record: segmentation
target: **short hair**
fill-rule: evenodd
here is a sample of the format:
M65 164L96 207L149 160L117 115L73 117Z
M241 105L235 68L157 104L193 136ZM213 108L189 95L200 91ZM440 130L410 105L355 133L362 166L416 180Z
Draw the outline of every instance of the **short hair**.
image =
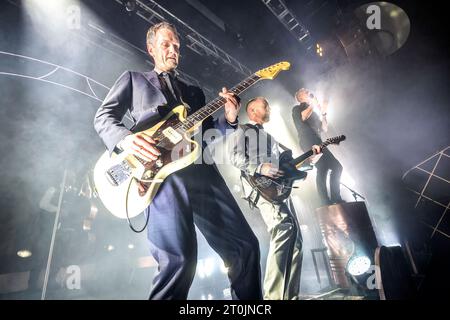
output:
M263 100L264 104L267 105L269 104L266 98L261 96L257 96L259 97L255 97L249 100L246 105L246 112L248 112L248 108L249 108L251 104L257 100Z
M173 31L177 38L179 38L179 36L175 26L165 21L158 23L150 27L147 33L146 40L147 42L147 46L153 43L155 36L156 38L156 33L161 29L168 29L172 31Z
M304 92L308 93L309 91L308 89L304 88L300 88L295 94L295 98L298 102L298 98L297 98L300 93Z

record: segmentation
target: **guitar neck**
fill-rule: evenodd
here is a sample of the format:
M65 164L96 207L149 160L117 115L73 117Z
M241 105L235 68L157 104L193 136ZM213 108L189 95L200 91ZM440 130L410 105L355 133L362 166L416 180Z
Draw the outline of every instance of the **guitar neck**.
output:
M290 161L290 164L297 167L300 164L313 155L315 153L311 150L307 152L294 159Z
M296 167L314 154L313 150L309 150L309 151L290 161L289 163L294 166ZM319 146L322 150L331 144L337 144L347 138L343 135L340 136L328 139L324 142L322 142Z
M185 122L183 124L183 129L188 130L202 122L207 118L212 115L223 107L226 102L225 98L217 97L206 105L187 117ZM241 94L243 92L252 86L256 83L261 79L258 75L252 73L252 75L240 82L239 84L228 90L229 91L237 95Z

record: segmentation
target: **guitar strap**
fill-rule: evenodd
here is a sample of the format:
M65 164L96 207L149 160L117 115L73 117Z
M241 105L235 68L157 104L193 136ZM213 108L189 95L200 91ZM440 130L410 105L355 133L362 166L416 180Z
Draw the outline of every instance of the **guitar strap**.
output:
M243 171L241 171L241 177L240 175L241 184L243 192L243 196L242 198L248 202L250 210L251 209L252 210L256 207L260 197L260 193L258 189L251 186L250 182L247 179L247 174ZM248 129L253 129L254 127L253 126L249 124L244 124L246 125L241 126L244 132L245 146L245 156L247 161L249 157L249 156L247 152L249 147L248 142L249 144L249 140L247 135L245 134ZM245 188L243 180L243 178L247 180L248 184L252 189L248 196L245 195ZM259 134L257 134L257 144L259 147Z
M242 198L248 202L250 210L251 209L252 210L256 207L260 197L260 193L257 189L252 187L252 189L248 196L245 196L245 189L244 185L243 178L246 179L246 175L242 172L241 176L240 177L243 193L243 197ZM253 196L255 198L252 200ZM248 183L249 185L251 184L249 183ZM256 196L253 195L257 194L256 195Z
M284 151L286 151L290 150L290 149L279 142L278 143L279 147Z
M256 207L258 202L261 195L260 191L256 188L251 185L247 178L247 174L243 171L241 171L241 177L240 175L241 184L243 192L243 199L247 201L251 210L252 210ZM245 156L247 161L249 157L247 151L249 147L248 145L249 137L245 134L248 129L253 129L256 127L250 124L246 124L241 126L244 132L245 144L246 151ZM252 189L248 196L245 195L245 188L243 178L246 180L250 188ZM285 151L290 150L290 149L278 142L279 147ZM257 134L257 144L259 147L259 134ZM271 134L265 133L269 136L269 140L274 138L269 135Z

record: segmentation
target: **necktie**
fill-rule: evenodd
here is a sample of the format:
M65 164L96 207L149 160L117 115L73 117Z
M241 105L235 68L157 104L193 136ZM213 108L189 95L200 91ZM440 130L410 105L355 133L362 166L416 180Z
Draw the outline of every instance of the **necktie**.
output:
M265 131L263 125L257 123L253 126L256 127L257 131L258 137L259 138L263 131L265 133L266 139L266 150L265 150L268 157L269 155L269 158L272 154L272 139L273 139L271 135ZM261 130L262 132L259 131ZM257 140L259 141L259 139ZM259 144L259 142L257 143Z
M159 76L160 81L162 90L166 97L169 103L170 102L174 102L178 100L174 88L172 84L171 77L168 73L164 72L162 72Z

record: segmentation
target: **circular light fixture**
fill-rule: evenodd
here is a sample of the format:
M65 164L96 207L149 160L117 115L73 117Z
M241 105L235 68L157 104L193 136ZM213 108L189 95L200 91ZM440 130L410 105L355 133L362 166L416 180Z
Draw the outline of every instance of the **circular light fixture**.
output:
M31 256L32 254L33 253L29 250L25 249L21 250L20 249L17 253L18 256L22 258L27 258Z
M371 264L371 260L366 256L355 256L349 259L347 266L347 270L350 274L354 276L358 276L363 274L367 272L370 268Z

